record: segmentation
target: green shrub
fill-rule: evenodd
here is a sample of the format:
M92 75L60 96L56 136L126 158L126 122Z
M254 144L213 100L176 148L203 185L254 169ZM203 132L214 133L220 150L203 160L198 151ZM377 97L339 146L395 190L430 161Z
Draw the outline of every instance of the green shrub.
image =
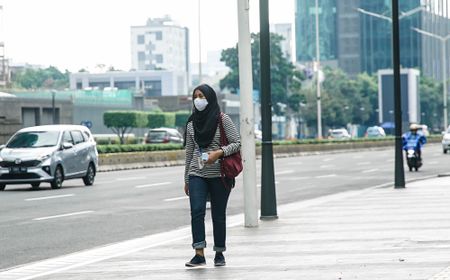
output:
M191 114L189 112L185 111L180 111L175 113L175 126L178 127L183 127L185 126L188 119Z
M183 146L180 144L174 144L170 143L168 144L137 144L115 145L97 145L97 149L99 154L112 153L121 153L133 152L156 151L179 150L183 149Z
M168 127L175 127L175 113L152 112L147 114L147 127L151 128Z

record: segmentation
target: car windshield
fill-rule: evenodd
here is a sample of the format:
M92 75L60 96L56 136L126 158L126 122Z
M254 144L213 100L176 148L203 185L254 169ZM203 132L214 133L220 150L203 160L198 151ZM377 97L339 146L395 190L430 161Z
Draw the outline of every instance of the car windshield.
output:
M30 148L51 147L56 146L58 141L59 135L59 131L40 131L36 132L25 132L17 134L11 139L7 145L7 148Z
M164 131L150 131L149 136L150 139L159 140L164 139L166 135L166 132Z

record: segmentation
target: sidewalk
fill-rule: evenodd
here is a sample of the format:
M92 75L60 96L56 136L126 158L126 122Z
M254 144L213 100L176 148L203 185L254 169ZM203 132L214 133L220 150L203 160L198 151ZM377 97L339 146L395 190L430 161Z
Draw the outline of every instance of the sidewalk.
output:
M349 192L291 204L278 207L279 220L261 221L258 228L246 228L242 225L243 215L231 216L228 220L228 250L225 254L227 261L227 267L217 268L213 267L212 236L210 227L207 236L208 247L206 251L207 266L199 269L188 269L183 266L192 256L190 229L186 227L169 232L127 241L13 269L8 271L0 272L0 279L197 279L305 279L310 280L333 279L382 279L391 280L414 279L450 279L450 189L450 177L442 177L408 184L406 189L378 188Z

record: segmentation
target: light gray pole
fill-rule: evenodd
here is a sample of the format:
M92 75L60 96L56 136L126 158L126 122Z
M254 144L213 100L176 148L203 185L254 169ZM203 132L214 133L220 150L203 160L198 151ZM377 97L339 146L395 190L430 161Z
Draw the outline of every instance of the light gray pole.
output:
M447 105L448 101L447 84L447 76L446 49L446 40L444 39L445 40L441 40L442 44L442 52L441 50L442 56L443 68L442 70L443 74L442 78L443 82L443 100L444 120L444 129L442 130L446 131L448 127L448 110Z
M238 44L239 66L240 102L240 120L241 148L244 168L243 171L245 222L245 227L254 227L258 226L258 209L257 198L256 175L256 161L253 106L252 93L253 86L252 83L252 67L251 44L249 21L249 0L238 0L238 16L239 38Z
M316 84L317 92L317 137L318 139L322 139L322 129L321 108L321 92L319 75L320 71L320 56L319 35L319 11L318 0L315 0L315 13L316 19L315 17L316 27L316 74L317 86Z
M198 33L199 39L198 37L199 49L199 84L203 83L202 82L202 70L201 53L201 4L200 6L201 0L198 0Z

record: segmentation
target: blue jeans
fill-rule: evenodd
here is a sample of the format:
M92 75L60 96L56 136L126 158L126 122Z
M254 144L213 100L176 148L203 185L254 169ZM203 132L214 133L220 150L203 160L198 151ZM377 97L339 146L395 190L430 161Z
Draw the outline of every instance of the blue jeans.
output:
M225 187L220 177L214 178L204 178L196 176L189 176L189 196L191 212L191 225L193 242L191 246L195 249L206 248L205 231L205 225L204 221L205 217L207 198L209 192L211 200L211 214L213 222L213 226L214 246L213 250L217 252L222 252L226 250L225 242L226 240L226 209L229 196L231 191L230 188Z

